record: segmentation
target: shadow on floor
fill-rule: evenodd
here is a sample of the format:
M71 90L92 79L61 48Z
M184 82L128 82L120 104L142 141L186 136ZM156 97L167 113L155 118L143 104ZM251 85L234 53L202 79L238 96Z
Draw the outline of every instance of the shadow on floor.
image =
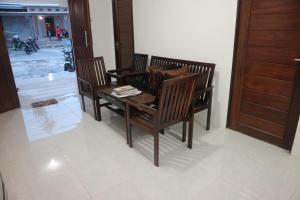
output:
M218 150L219 146L210 144L198 139L193 145L193 149L187 149L187 143L181 143L181 135L182 125L181 123L166 129L164 135L160 134L160 167L166 167L173 168L177 170L185 170L190 167L195 166L195 164L199 163L207 157L214 153ZM152 135L137 127L133 127L132 131L133 133L133 150L134 150L141 154L146 158L152 163L154 154L153 136ZM102 122L108 125L117 133L124 139L124 144L126 144L126 136L125 119L122 117L115 114L112 114L108 116L103 116L103 120ZM197 138L209 133L202 128L197 126L197 129L201 129L201 135L197 134Z

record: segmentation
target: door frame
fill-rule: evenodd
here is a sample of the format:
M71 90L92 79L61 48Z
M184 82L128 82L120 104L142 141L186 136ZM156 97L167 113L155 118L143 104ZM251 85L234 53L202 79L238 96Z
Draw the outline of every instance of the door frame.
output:
M9 91L6 91L7 95L10 95L11 99L11 104L9 105L2 105L0 108L0 113L6 112L15 109L20 108L20 103L17 89L14 77L10 60L6 42L5 40L3 23L2 22L2 18L0 15L0 29L1 33L0 34L2 35L0 39L0 51L4 56L3 62L7 64L7 67L3 66L5 75L6 73L7 80L9 83Z
M227 118L227 122L226 127L233 130L240 132L247 135L253 136L255 134L250 134L248 130L240 130L236 123L236 111L233 107L234 101L233 96L236 91L240 97L241 94L241 83L242 79L241 77L242 73L241 61L245 55L245 51L239 52L240 45L244 46L246 45L243 42L248 35L243 26L248 26L249 20L249 13L242 13L243 9L251 9L251 0L248 1L248 7L242 9L242 0L238 0L235 35L234 50L232 67L231 76L231 82L230 87L228 109ZM300 64L298 63L296 80L295 85L293 89L293 96L291 101L291 105L289 111L287 127L286 126L285 133L284 144L279 146L291 151L296 133L299 119L300 111L300 104L297 102L300 102ZM242 18L247 17L247 23L240 24ZM268 142L265 138L256 137L262 140Z
M122 63L121 54L119 51L120 43L119 45L118 41L120 37L120 33L119 24L118 26L119 19L117 13L117 1L119 0L112 0L112 7L113 19L114 37L114 46L115 54L116 68L118 69L122 68ZM133 11L133 1L131 4L131 14L132 26L132 30L133 36L132 34L133 42L133 51L135 51L134 31Z

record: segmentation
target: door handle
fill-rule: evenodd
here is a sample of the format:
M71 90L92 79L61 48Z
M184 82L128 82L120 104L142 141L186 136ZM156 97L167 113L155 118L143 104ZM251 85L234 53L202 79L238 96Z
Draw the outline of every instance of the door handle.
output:
M88 42L88 33L85 29L84 33L85 31L85 45L87 49L89 45Z
M116 49L119 50L119 43L117 41L115 44Z
M293 59L297 62L300 62L300 58L298 59Z

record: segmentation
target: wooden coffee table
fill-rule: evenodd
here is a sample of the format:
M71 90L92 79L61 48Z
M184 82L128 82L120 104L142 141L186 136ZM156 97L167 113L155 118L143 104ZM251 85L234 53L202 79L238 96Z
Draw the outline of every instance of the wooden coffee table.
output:
M139 95L129 97L119 98L112 95L113 89L119 86L113 86L104 89L98 92L97 95L102 99L103 99L108 102L105 106L108 109L122 116L125 116L125 122L127 127L127 125L126 108L126 104L128 100L135 102L137 102L137 104L141 104L152 105L155 100L155 96L153 96L150 94L143 92ZM111 106L112 105L119 107L116 109ZM101 108L99 108L100 114L101 116ZM127 144L128 142L128 135L127 137Z

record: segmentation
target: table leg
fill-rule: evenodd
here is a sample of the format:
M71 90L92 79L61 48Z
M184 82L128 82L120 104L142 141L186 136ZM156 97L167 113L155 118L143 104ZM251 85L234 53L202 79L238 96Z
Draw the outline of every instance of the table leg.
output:
M130 145L130 135L131 129L129 121L130 113L130 109L128 104L126 102L125 107L125 118L126 128L126 132L127 144L128 144ZM131 145L132 146L132 143Z

